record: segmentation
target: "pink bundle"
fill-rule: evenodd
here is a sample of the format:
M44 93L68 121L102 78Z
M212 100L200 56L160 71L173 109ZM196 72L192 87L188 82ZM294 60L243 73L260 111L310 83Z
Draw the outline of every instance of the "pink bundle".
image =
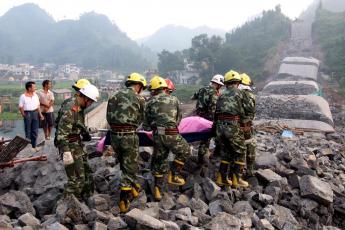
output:
M203 132L211 130L213 122L198 116L190 116L192 117L187 117L181 120L181 121L178 128L180 133L194 133Z
M103 152L105 149L105 142L106 136L104 136L98 143L96 148L97 152Z

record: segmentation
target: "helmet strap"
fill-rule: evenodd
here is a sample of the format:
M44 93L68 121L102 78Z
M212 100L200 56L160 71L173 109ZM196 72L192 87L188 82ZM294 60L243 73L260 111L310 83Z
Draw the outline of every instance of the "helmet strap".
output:
M144 88L142 84L140 84L140 87L138 93L139 95L144 89Z

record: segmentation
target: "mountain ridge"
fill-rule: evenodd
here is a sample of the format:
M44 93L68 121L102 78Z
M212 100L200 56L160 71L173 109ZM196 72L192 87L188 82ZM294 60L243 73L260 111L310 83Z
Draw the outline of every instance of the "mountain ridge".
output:
M151 35L137 40L138 43L143 45L158 53L164 49L173 52L173 51L182 50L186 48L190 47L192 38L196 36L201 34L216 35L223 37L225 36L226 31L219 29L211 28L205 25L199 26L192 29L184 26L176 25L167 25L162 27L155 32Z
M0 63L9 63L28 62L34 64L38 64L44 62L53 62L57 64L71 63L75 63L81 66L93 68L98 67L113 69L124 71L134 70L143 70L153 66L155 55L147 50L142 48L134 41L129 38L125 33L121 31L117 25L111 22L107 16L93 12L88 12L81 15L79 19L75 20L66 20L56 21L45 11L38 6L34 4L29 3L12 8L0 17L0 38L2 51L0 54Z

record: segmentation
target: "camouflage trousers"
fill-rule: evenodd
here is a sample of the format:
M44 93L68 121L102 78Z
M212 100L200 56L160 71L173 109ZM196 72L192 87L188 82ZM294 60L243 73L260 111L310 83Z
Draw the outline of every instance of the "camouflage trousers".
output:
M199 147L198 150L198 155L200 156L204 156L208 153L209 149L209 147L211 139L206 139L208 140L204 140L200 141ZM214 138L215 146L214 153L215 155L219 155L220 154L219 150L220 152L220 144L217 138Z
M206 139L208 140L204 140L200 141L199 147L198 150L198 155L200 156L204 156L208 153L209 149L210 141L212 139Z
M210 142L211 138L209 139L200 141L199 147L198 150L198 156L204 156L208 153L209 149ZM213 114L209 114L205 112L196 110L196 114L199 116L210 121L213 121ZM215 140L216 142L216 137Z
M139 139L136 133L119 133L111 132L111 145L114 150L118 155L118 159L120 163L120 168L122 172L121 183L121 187L131 187L136 181L136 175L138 171L138 165L139 143Z
M169 169L167 159L170 151L175 155L175 159L182 162L186 162L187 157L190 155L190 150L189 146L187 142L180 134L174 135L163 135L154 133L153 138L153 145L154 149L153 153L151 166L153 174L159 174L161 175L167 173L168 169Z
M221 156L222 160L230 162L232 166L236 162L240 162L245 163L246 158L245 151L245 143L243 131L241 130L239 125L235 122L227 121L226 122L218 121L216 125L216 137L221 144Z
M87 161L87 157L83 150L83 147L79 144L70 144L69 148L70 148L74 161L74 163L70 165L65 165L65 170L68 178L68 182L65 188L64 194L74 194L78 198L82 198L86 199L92 195L94 191L94 186L92 172L90 167ZM62 153L61 149L59 153Z
M255 161L256 157L256 152L255 154L256 146L256 142L253 131L252 130L248 132L244 132L245 143L246 151L246 159L247 167L249 168L253 168L254 166Z

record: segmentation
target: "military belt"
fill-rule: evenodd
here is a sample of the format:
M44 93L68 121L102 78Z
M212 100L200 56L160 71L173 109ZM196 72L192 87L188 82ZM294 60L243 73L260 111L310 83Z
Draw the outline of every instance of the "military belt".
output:
M134 133L136 131L136 127L132 125L110 125L112 132L117 133Z
M240 116L236 115L224 114L218 114L217 116L218 120L223 121L238 121L240 120Z
M154 129L154 132L160 135L175 135L179 134L179 130L176 128L169 128L161 127L157 127L157 129Z
M80 142L81 140L80 135L78 134L70 134L70 136L69 134L67 138L69 142L69 143Z

